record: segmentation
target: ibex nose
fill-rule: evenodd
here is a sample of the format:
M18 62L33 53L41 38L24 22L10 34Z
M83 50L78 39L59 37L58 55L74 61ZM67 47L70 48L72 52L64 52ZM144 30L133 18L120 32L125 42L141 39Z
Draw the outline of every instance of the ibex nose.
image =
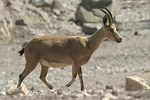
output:
M122 37L120 37L119 40L122 41Z
M119 37L117 41L118 43L122 42L122 37Z

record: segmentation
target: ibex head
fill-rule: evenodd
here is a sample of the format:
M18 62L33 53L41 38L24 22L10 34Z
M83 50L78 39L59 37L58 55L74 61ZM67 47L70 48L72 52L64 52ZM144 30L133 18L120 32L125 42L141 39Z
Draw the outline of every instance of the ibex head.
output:
M101 9L99 9L105 13L105 17L104 15L103 20L104 27L103 27L105 35L105 38L109 40L114 41L118 43L120 43L122 41L122 37L121 36L117 31L114 23L114 18L116 17L113 17L110 11L106 8L103 8L106 10ZM108 19L108 23L107 21Z

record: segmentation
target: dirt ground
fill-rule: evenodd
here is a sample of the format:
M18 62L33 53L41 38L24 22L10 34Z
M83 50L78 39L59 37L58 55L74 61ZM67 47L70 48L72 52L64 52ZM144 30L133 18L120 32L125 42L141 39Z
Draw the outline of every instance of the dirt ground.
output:
M141 1L137 2L137 0L134 1L130 0L124 0L123 2L122 11L118 13L121 14L117 17L120 21L122 16L129 17L128 20L125 20L121 27L126 28L119 31L123 38L123 40L120 44L108 41L104 41L97 50L92 56L88 64L82 66L84 81L86 91L80 93L80 85L78 77L76 81L72 86L68 88L64 86L71 80L71 66L63 68L65 69L59 68L55 69L50 67L47 77L50 82L54 87L54 90L50 90L43 84L39 78L40 72L40 65L38 65L36 69L26 78L23 83L25 84L30 91L30 95L24 96L18 96L20 95L12 96L6 96L0 95L0 100L48 100L101 100L107 94L114 92L114 94L118 99L116 100L149 100L150 96L150 91L135 91L137 92L129 91L125 91L125 77L129 75L130 76L137 76L142 78L146 81L149 86L150 84L150 41L149 43L150 37L150 5L149 0ZM19 41L21 42L0 43L0 72L1 70L0 77L0 91L4 91L12 84L17 84L18 76L22 72L24 68L25 62L24 56L19 56L18 52L21 48L23 42ZM106 91L105 88L106 85L112 85L116 87L116 91ZM128 11L130 7L133 11L133 13ZM135 32L139 32L136 36Z

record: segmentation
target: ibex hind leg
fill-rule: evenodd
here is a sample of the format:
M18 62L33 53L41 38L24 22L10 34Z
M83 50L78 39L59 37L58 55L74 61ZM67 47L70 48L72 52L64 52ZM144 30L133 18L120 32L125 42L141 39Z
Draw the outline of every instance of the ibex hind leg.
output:
M19 76L19 78L17 87L21 87L20 86L25 77L29 75L36 67L38 63L39 62L33 61L26 61L25 69L24 70Z

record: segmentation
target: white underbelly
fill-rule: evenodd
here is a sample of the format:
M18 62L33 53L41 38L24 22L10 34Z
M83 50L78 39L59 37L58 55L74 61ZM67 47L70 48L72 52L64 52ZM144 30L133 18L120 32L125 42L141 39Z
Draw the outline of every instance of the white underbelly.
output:
M71 64L67 63L63 63L55 62L48 62L44 60L41 60L40 63L45 66L50 67L55 67L53 68L61 67L65 67L73 64L69 63Z

